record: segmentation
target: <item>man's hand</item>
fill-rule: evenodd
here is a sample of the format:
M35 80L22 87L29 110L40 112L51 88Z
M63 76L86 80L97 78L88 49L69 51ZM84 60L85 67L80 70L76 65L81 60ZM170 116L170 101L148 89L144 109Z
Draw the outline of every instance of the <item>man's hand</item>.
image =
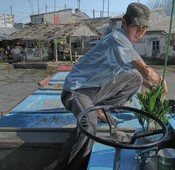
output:
M133 61L132 63L133 67L137 69L141 74L143 78L143 85L147 88L149 89L154 86L161 85L163 80L163 78L158 74L156 70L149 66L145 64L146 63L142 60L137 60L139 61ZM165 95L167 95L168 89L166 81L165 80L163 84L164 86L164 91Z

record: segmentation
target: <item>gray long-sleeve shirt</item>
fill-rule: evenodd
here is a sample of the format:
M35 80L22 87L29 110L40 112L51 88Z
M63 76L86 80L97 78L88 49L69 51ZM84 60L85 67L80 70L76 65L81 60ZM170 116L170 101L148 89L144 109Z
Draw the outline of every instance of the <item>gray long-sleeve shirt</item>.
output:
M73 68L67 77L66 76L65 83L63 89L67 91L73 91L77 89L83 88L100 87L114 77L122 73L122 72L126 72L133 71L133 68L131 64L131 61L137 60L141 60L141 58L138 54L133 48L133 46L129 39L127 37L123 29L119 30L121 31L116 31L109 34L104 37L92 48L85 54Z

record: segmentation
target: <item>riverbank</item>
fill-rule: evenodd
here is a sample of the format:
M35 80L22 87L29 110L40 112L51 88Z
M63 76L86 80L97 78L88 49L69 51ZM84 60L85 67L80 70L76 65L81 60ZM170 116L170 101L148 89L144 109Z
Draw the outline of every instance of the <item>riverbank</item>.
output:
M14 68L12 64L6 63L0 63L0 70L9 69L13 69Z
M165 64L165 60L161 58L156 58L152 57L154 58L150 57L152 58L143 58L143 60L144 60L146 64L151 65L164 65ZM172 59L168 59L167 64L168 65L175 65L175 60L171 58Z
M40 62L36 61L31 61L33 62L21 62L9 64L10 63L1 62L0 65L0 70L5 69L51 69L56 68L57 70L60 66L65 65L73 65L74 63L70 61L66 61L50 62L52 61L47 62L43 61L44 62L38 61Z
M17 69L45 69L58 68L62 65L71 65L75 64L75 62L67 61L56 61L58 62L54 61L30 61L25 62L18 62L12 63L4 62L0 62L0 70L5 69L14 69L12 68ZM158 59L152 58L154 59L143 58L143 60L144 60L146 64L151 65L160 65L160 66L164 65L164 62L166 62L162 59ZM175 65L175 60L168 60L167 65Z

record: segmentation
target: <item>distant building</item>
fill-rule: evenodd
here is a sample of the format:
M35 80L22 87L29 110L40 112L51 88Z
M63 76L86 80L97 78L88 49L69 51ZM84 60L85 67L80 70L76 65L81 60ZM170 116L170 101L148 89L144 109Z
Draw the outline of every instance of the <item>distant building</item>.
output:
M14 15L6 14L0 14L0 41L6 39L8 39L8 36L12 33L16 32L17 31L14 27Z
M165 10L161 8L162 9L155 9L151 11L151 20L150 27L147 31L143 38L138 42L134 44L134 47L139 54L141 56L146 59L151 59L149 58L156 59L164 59L166 49L167 45L168 36L170 20L170 16L166 16ZM169 52L169 59L173 59L174 61L175 55L175 28L174 25L171 31L171 38ZM114 17L109 20L111 20L111 24L110 26L111 30L117 30L121 28L122 23L122 19L123 15L115 17Z
M74 60L78 55L78 57L82 55L91 48L91 44L89 43L90 41L95 39L96 40L100 38L101 36L100 32L95 28L89 24L85 22L75 22L77 23L63 24L56 25L54 24L40 24L29 26L31 27L21 29L20 31L15 33L11 35L9 39L15 44L18 42L26 48L26 57L28 61L40 60L45 61L43 60L48 60L59 59L57 60L71 59L71 61L74 56Z
M53 12L38 14L32 15L30 16L31 20L31 21L33 25L46 23L51 24L57 24L55 25L61 24L65 24L72 23L82 20L90 18L88 15L83 12L79 11L76 10L75 13L72 13L72 9L64 9L66 10L61 10Z
M0 27L14 27L14 15L6 14L0 14Z
M78 22L82 20L86 20L90 18L86 13L82 12L78 9L75 9L75 13L73 14L72 15L72 20L74 21L78 21Z
M15 22L14 27L19 30L27 26L27 24L20 23L16 23Z
M110 19L111 21L111 27L110 25L111 29L112 30L119 30L121 28L122 24L122 19L123 15L119 16L117 16Z
M147 58L152 58L164 59L166 50L168 43L168 37L170 20L170 16L166 16L152 23L150 27L141 41L135 44L135 47L137 51L142 57ZM172 26L170 42L169 55L169 59L174 60L175 56L175 28L173 27ZM175 20L175 17L174 18Z

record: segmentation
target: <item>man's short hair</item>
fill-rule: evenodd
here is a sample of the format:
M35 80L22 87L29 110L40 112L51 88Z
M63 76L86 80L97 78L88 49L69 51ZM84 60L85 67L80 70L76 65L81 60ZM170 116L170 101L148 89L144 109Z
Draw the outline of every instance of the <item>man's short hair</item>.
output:
M125 14L123 17L123 18L126 22L126 23L128 27L131 23L132 25L132 22L129 15Z

